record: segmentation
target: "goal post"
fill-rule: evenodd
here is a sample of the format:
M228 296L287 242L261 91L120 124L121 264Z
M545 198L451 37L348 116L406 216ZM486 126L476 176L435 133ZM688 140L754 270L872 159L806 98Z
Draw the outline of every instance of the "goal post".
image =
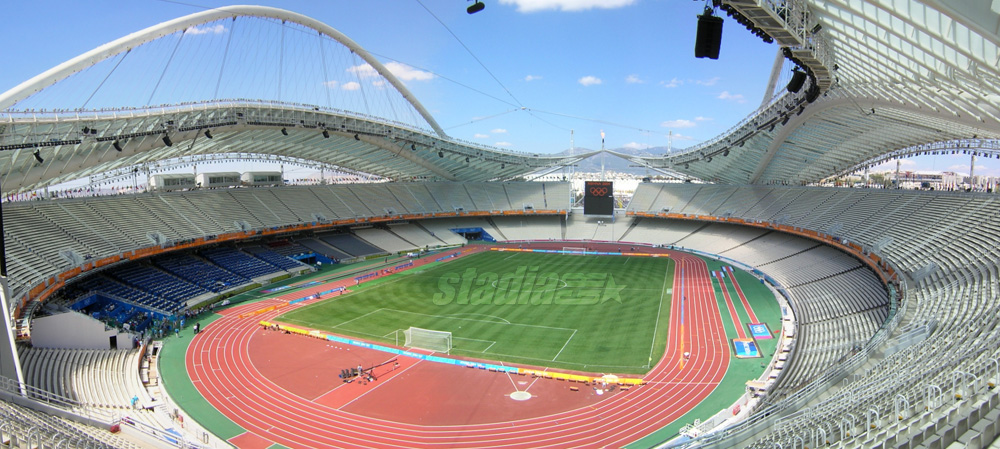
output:
M562 254L573 255L585 255L587 249L583 247L562 247Z
M440 353L449 353L452 347L452 333L447 331L440 331L413 327L402 331L404 335L404 347L424 349Z

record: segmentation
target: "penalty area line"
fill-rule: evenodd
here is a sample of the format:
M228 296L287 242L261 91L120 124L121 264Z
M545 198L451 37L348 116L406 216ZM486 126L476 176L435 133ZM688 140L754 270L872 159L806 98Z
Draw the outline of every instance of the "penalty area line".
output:
M502 323L495 321L491 321L479 319L459 317L454 316L430 314L387 308L382 308L375 311L385 311L394 312L402 314L416 315L420 316L444 319L458 320L510 326L516 326L547 329L566 331L577 331L574 329L539 325L516 323L509 322L507 323Z
M575 328L570 336L566 341L560 350L551 361L555 361L558 357L568 345L570 341L575 335L577 331Z
M503 318L491 315L471 313L458 313L456 314L445 315L445 317L453 317L460 318L463 316L478 316L497 319L501 321L505 324L512 324L511 322Z
M379 309L374 310L365 314L349 320L340 323L334 326L331 327L333 328L337 328L351 322L368 316L386 309L382 308L379 308Z

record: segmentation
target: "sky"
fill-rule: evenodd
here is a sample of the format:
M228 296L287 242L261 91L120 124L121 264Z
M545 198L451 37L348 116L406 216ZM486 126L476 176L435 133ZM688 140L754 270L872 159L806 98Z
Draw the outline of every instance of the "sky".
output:
M485 10L471 16L465 12L471 1L450 0L260 1L265 5L291 10L317 19L344 33L390 67L453 138L539 155L570 149L571 137L575 148L600 149L603 130L607 149L660 146L687 147L721 134L760 106L778 47L761 41L728 18L725 23L719 60L695 59L693 52L697 20L705 2L686 0L484 0ZM5 4L6 25L0 28L3 50L4 70L0 71L0 91L5 91L51 67L121 36L171 19L229 3L212 0L38 1ZM968 157L920 157L904 163L904 170L968 171ZM977 163L977 173L1000 175L988 160ZM352 87L348 82L330 83L342 92Z

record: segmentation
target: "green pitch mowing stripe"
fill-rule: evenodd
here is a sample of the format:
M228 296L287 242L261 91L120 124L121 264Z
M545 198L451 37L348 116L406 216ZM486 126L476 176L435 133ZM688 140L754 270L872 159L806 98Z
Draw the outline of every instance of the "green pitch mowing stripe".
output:
M610 371L633 374L645 373L663 354L667 330L674 263L670 259L611 256L577 256L525 253L483 252L392 276L348 294L286 313L276 320L310 328L392 344L397 344L397 331L413 327L453 332L453 354L491 360L587 371Z

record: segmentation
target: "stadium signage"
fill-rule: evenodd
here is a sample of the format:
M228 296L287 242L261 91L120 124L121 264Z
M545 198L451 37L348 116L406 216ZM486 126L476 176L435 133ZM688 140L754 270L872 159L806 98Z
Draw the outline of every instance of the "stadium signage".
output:
M609 181L585 181L584 215L614 215L614 194L613 183Z
M475 268L468 268L462 272L454 272L445 274L439 278L438 290L431 299L435 305L461 304L480 305L492 304L497 305L527 304L534 305L587 305L600 304L610 301L623 302L620 293L627 285L617 284L611 273L568 273L540 272L539 266L520 266L515 271L502 274L491 272L481 272Z

